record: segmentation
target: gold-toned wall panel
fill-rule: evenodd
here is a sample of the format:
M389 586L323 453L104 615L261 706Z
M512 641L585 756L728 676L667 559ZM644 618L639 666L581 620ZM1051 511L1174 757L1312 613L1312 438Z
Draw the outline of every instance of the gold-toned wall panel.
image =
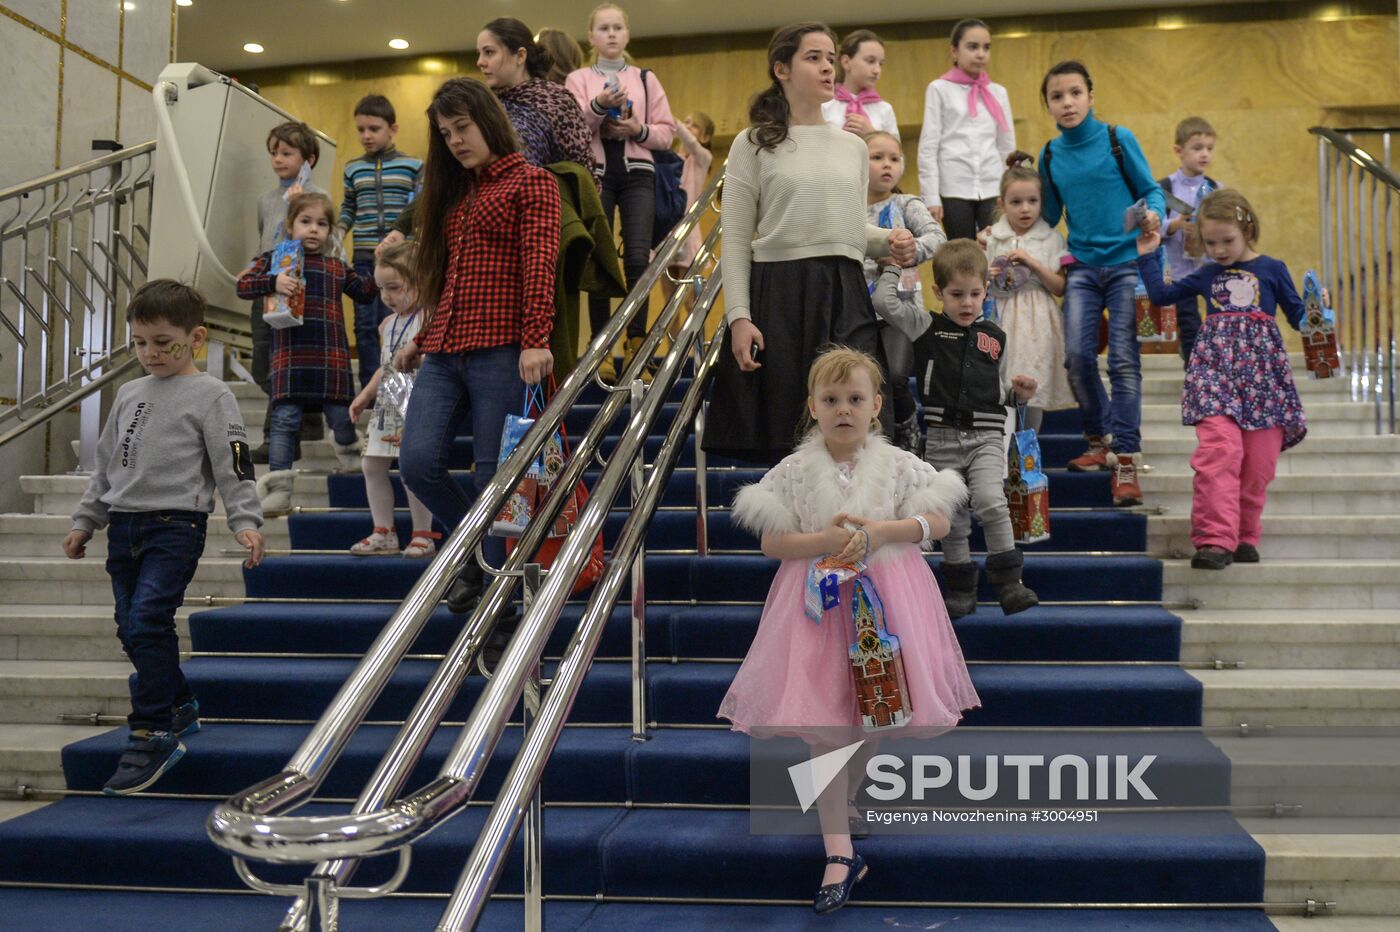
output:
M1264 229L1262 249L1285 260L1297 275L1319 263L1317 235L1316 141L1305 129L1340 114L1385 114L1400 111L1400 76L1395 15L1362 15L1333 21L1298 18L1206 23L1178 29L1133 27L1047 29L1026 35L994 35L993 76L1009 88L1020 146L1033 151L1054 134L1054 124L1039 105L1038 90L1043 71L1056 60L1080 57L1094 74L1099 115L1134 130L1159 176L1176 168L1171 149L1174 126L1181 117L1200 114L1214 123L1220 134L1213 176L1244 191L1258 207ZM640 61L661 76L677 116L697 108L716 118L721 145L746 124L747 99L763 85L765 58L761 37L635 41ZM355 155L350 113L356 98L371 91L386 93L399 108L402 149L422 155L427 141L423 110L443 75L422 73L337 81L333 71L268 73L261 89L266 96L342 141L341 158ZM881 28L889 41L881 91L897 110L906 140L906 191L918 190L913 161L926 83L947 68L946 40L917 24ZM471 60L463 53L453 63Z

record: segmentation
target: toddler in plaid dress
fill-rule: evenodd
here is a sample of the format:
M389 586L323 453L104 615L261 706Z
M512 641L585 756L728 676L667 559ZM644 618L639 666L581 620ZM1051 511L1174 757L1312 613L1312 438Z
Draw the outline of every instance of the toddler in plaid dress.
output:
M377 294L375 283L360 278L346 263L325 253L331 248L335 210L325 194L306 193L293 198L288 208L288 236L303 243L305 258L302 278L270 273L271 253L263 254L237 281L238 296L251 299L275 293L288 296L304 290L304 316L302 325L273 331L271 370L273 410L267 426L270 471L257 483L265 515L285 514L291 507L293 453L306 402L319 402L332 429L337 457L344 468L359 469L358 440L348 409L353 392L349 349L340 299L342 293L358 301L371 301Z

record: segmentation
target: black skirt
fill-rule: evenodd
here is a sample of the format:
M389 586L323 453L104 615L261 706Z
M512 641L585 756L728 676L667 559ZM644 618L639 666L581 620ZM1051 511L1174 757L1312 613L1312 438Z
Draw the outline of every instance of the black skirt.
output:
M821 352L835 344L860 350L874 356L887 376L881 419L882 428L888 435L893 412L888 391L888 374L878 320L875 316L860 262L840 257L818 257L780 262L757 262L752 265L749 306L753 323L763 335L765 347L757 359L763 366L755 372L742 372L727 346L720 356L702 447L709 453L761 464L776 464L800 442L806 415L808 369Z

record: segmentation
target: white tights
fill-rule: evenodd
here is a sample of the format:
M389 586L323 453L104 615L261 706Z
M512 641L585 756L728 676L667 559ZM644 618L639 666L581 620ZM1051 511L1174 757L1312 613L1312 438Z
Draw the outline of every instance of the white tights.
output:
M389 474L392 457L362 456L362 470L365 480L367 498L375 527L394 528L394 496ZM417 531L432 531L432 517L427 507L410 491L405 488L412 519L412 530Z

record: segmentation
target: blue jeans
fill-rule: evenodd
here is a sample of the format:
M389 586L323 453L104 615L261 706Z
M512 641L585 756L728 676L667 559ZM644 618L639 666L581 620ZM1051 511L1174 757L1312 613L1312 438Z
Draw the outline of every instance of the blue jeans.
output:
M497 469L504 416L520 410L525 389L518 370L520 347L508 344L461 354L425 354L411 394L399 454L400 471L405 485L424 503L449 533L456 529L479 492L491 481ZM452 442L466 417L471 416L472 451L475 467L475 491L469 495L448 473ZM504 544L498 539L488 539L487 554L498 566L504 555Z
M112 581L118 639L137 672L130 679L131 709L128 721L130 729L170 730L173 709L195 698L180 668L175 613L194 574L205 545L207 514L200 512L164 511L135 513L113 512L109 514L107 571Z
M294 461L295 449L304 413L302 403L293 401L278 401L273 404L268 433L269 455L269 470L274 471L291 469ZM357 442L358 436L349 417L348 405L325 402L321 402L320 406L331 429L336 443L343 447Z
M359 379L361 388L366 387L381 363L381 351L378 325L392 313L378 296L369 303L354 303L353 331L355 336L357 357L359 362ZM361 278L370 282L374 281L374 260L372 256L367 258L356 257L353 262L354 271Z
M1135 262L1105 267L1074 265L1069 270L1064 302L1066 353L1065 365L1070 384L1081 411L1084 434L1094 436L1112 435L1112 451L1129 454L1140 450L1141 380L1139 345L1136 338L1134 293L1138 279ZM1104 307L1109 311L1108 361L1112 397L1111 402L1102 382L1097 361L1099 326Z

